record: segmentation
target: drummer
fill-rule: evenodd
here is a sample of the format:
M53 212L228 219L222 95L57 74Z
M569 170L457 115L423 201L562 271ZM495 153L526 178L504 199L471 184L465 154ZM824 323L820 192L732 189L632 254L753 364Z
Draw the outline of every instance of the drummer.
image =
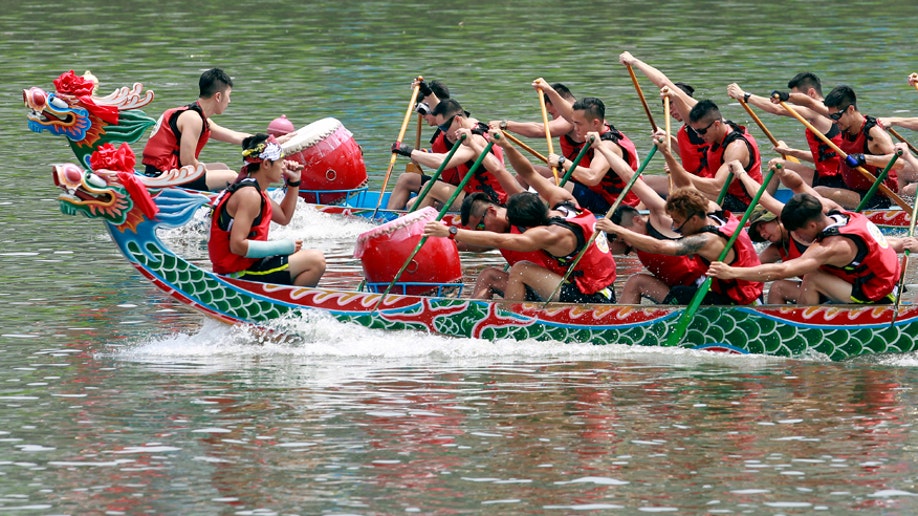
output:
M282 148L273 136L259 134L243 140L243 158L245 165L238 181L229 186L215 201L208 249L215 273L252 281L314 287L325 272L326 264L324 254L317 250L302 249L302 240L268 240L269 229L272 222L285 226L291 221L296 208L303 165L285 159ZM269 185L283 181L287 185L286 193L279 204L265 193Z
M238 145L251 135L225 128L211 120L212 116L222 114L230 103L233 81L224 71L217 67L204 72L199 79L199 97L196 102L168 110L160 116L144 149L142 161L146 168L144 172L147 176L156 177L167 171L187 166L205 165L205 174L183 186L190 189L206 191L223 189L234 181L238 173L223 163L202 163L197 160L201 151L210 138Z
M449 227L438 221L428 222L424 231L427 236L447 237L473 246L494 247L518 253L536 253L540 263L524 259L513 264L503 286L504 300L522 301L534 293L542 300L581 303L615 303L613 284L616 277L616 266L604 234L593 235L596 218L590 211L580 208L570 192L539 174L530 162L508 143L498 131L495 135L497 144L502 146L515 169L539 194L528 192L515 193L509 199L506 210L508 223L520 230L503 233ZM574 269L568 276L569 266L579 257ZM468 145L474 147L481 144L467 139ZM472 219L466 218L465 222L470 224Z

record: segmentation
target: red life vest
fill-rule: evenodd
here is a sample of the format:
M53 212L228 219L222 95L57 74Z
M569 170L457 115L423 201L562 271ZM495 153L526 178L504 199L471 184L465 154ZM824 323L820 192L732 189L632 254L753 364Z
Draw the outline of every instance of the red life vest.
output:
M619 195L624 189L626 182L610 167L598 184L587 187L592 191L600 195L610 205L614 204ZM600 134L603 141L610 141L616 144L621 149L623 158L635 172L639 166L636 147L630 139L612 126L607 124L604 132ZM634 207L640 204L640 200L635 193L629 191L622 203ZM594 156L594 150L589 148L578 166L589 167ZM583 147L583 143L579 143L572 159L578 154Z
M739 219L728 212L723 212L727 219L718 226L707 226L701 231L712 233L728 241L736 231L740 232L733 246L734 260L727 265L738 267L753 267L761 263L753 243L746 231L739 227ZM731 280L723 280L712 277L711 290L732 300L738 305L748 305L761 297L764 289L764 282L735 279ZM706 271L711 262L700 256L695 255L695 259L703 263ZM717 219L714 215L709 214L710 217Z
M575 142L569 135L565 134L560 137L561 154L570 160L574 160L582 148L584 142Z
M858 213L833 211L828 214L835 222L817 234L816 240L821 241L827 237L838 236L850 239L857 247L857 254L850 263L842 267L823 265L819 269L858 286L861 293L867 298L862 301L876 302L893 293L902 270L897 255L878 228L864 216Z
M604 233L598 235L572 272L570 278L581 293L588 295L596 293L607 287L611 288L616 278L616 265ZM557 257L542 250L546 259L546 268L562 276L567 273L570 264L580 252L592 236L597 218L588 210L579 210L568 204L554 208L564 213L565 217L552 217L551 223L568 229L573 232L577 239L577 245L572 253L563 257Z
M840 158L833 148L816 136L814 132L807 128L805 134L807 142L815 161L815 169L818 177L832 177L840 174L839 168ZM833 123L829 132L823 135L840 148L842 144L842 136L837 124Z
M431 151L435 153L446 154L452 149L453 144L446 139L444 132L437 129L431 140ZM462 176L457 166L442 170L439 180L457 186L461 183Z
M808 246L801 243L789 235L787 241L775 244L778 254L781 258L782 261L787 261L801 256Z
M466 184L463 190L467 193L482 192L486 194L493 202L503 205L507 203L508 195L500 184L495 175L487 170L482 163L475 172L473 176ZM460 178L464 178L466 174L474 164L475 160L471 160L458 166ZM474 130L484 136L486 140L490 140L490 136L487 130L488 126L480 122ZM493 154L503 163L503 151L499 146L493 145L490 152Z
M684 169L689 173L695 175L700 175L701 171L705 169L707 164L707 160L706 156L708 145L704 140L693 131L689 131L687 125L683 124L677 132L677 138L680 160Z
M209 256L213 266L213 271L218 274L228 274L248 270L259 259L246 257L233 253L230 249L230 235L234 219L225 210L225 205L235 191L245 187L255 187L262 197L259 215L255 219L247 238L253 240L267 240L269 229L272 219L273 208L266 194L260 188L257 182L251 178L246 178L230 186L215 199L208 245Z
M761 157L755 139L747 132L745 127L726 120L727 125L732 128L721 143L712 145L707 151L706 160L706 168L698 175L702 177L713 178L724 163L723 156L726 149L733 142L740 140L747 147L749 154L749 164L744 164L744 168L751 178L761 183L763 179L761 172ZM730 195L735 197L747 206L751 203L752 198L745 190L740 181L735 178L727 190Z
M864 115L863 129L853 136L843 133L840 148L847 154L859 153L870 154L869 143L872 139L869 134L870 130L875 126L882 127L874 117ZM863 177L860 172L847 166L844 160L840 160L839 165L844 182L851 189L863 193L871 188L872 182ZM894 192L898 191L896 171L891 169L888 174L884 184ZM865 169L875 176L879 176L881 168L865 165Z
M154 127L150 138L143 149L142 164L154 167L160 171L167 171L181 167L180 156L180 147L181 133L177 125L177 119L183 113L189 110L197 112L201 116L203 123L202 132L198 140L195 152L196 160L209 139L211 132L207 118L199 104L195 103L170 109L163 113Z
M688 256L682 255L677 256L657 254L635 249L636 254L642 264L650 273L669 287L694 285L699 278L703 279L707 266ZM677 240L666 236L656 230L648 219L646 226L648 235L659 240Z
M520 261L529 261L541 266L547 267L547 261L544 252L540 250L524 252L520 251L515 251L507 249L499 249L499 252L511 266ZM511 226L509 232L512 234L522 234L523 230L516 226Z

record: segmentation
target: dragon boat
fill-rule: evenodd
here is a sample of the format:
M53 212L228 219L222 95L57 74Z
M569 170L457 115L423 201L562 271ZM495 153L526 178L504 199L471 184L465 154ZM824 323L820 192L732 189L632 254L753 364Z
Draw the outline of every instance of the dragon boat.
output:
M358 273L351 284L338 288L302 287L250 282L214 274L207 263L178 255L159 237L160 230L179 228L193 221L196 212L211 199L205 194L178 188L149 189L132 174L100 168L91 171L72 163L53 166L54 183L62 190L58 200L63 213L99 218L128 262L164 294L208 316L230 324L242 324L269 329L280 319L320 312L339 321L381 330L418 330L447 336L489 339L537 339L571 343L620 344L660 347L682 322L685 306L615 305L594 305L473 300L445 295L388 294L364 289ZM686 348L792 357L816 357L843 360L862 355L913 352L918 346L918 304L904 303L900 306L821 305L817 306L703 306L686 323L684 337L676 345Z
M122 87L105 96L97 95L99 80L89 72L79 77L71 70L54 79L55 93L35 86L23 90L23 98L27 111L29 130L65 137L78 160L85 167L89 166L89 156L103 144L136 143L156 121L139 109L153 102L154 93L149 90L144 91L142 82ZM349 131L336 119L327 116L298 130L284 145L287 154L305 165L304 182L299 193L304 200L323 212L388 221L403 215L404 211L379 209L386 204L388 193L368 192L366 169L360 148ZM154 179L138 173L138 179L150 188L179 187L200 177L204 169L188 167L167 171ZM897 208L886 210L868 210L863 213L880 228L908 228L911 213ZM448 220L452 223L456 217L450 216Z
M24 104L28 109L28 126L31 131L64 137L78 160L84 167L88 167L91 154L107 143L117 146L122 143L134 144L157 122L141 109L153 101L155 93L138 82L129 87L123 86L104 96L98 95L99 81L90 71L79 77L72 70L62 74L53 81L55 91L51 92L35 86L22 90ZM326 117L294 131L283 145L288 158L304 164L303 182L298 195L322 212L369 218L385 221L398 217L403 211L379 209L379 205L385 205L387 195L379 202L380 194L368 191L366 170L361 149L350 132L334 117ZM183 187L205 173L203 166L187 166L163 172L160 176L150 177L137 171L137 179L149 188Z

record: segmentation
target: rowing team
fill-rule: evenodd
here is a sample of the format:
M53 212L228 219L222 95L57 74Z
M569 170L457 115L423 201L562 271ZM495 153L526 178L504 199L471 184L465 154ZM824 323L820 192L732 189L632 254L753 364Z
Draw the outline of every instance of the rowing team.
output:
M786 185L796 182L799 193L785 207L767 195L757 143L745 128L724 119L714 101L692 99L690 87L669 82L662 74L624 52L620 61L641 70L661 86L665 110L683 124L675 135L657 130L653 149L663 153L669 175L655 185L639 177L652 155L639 166L635 144L606 121L604 102L594 97L575 99L562 87L537 79L533 84L553 118L550 125L544 112L541 130L560 136L561 154L549 153L544 166L535 167L502 136L514 130L523 134L538 126L499 121L480 123L444 90L417 79L413 98L422 93L418 108L437 129L429 153L396 141L391 152L437 170L422 202L459 204L463 229L430 222L425 229L427 235L453 238L469 248L499 247L511 266L508 272L487 269L479 278L473 296L603 303L616 302L614 254L634 248L649 271L626 281L620 302L639 303L644 296L656 302L686 303L699 298L710 304L750 304L763 297L764 281L800 277L770 290L768 301L815 304L821 301L879 303L896 301L901 268L895 251L914 247L914 238L890 241L852 209L845 193L869 201L871 185L847 183L860 177L849 171L889 164L883 172L899 171L898 180L883 179L871 207L901 201L895 192L907 170L918 169L907 148L889 149L889 158L881 164L876 142L886 134L857 111L851 88L838 87L824 100L831 129L812 131L830 150L820 148L815 161L837 160L837 177L847 188L833 188L819 168L809 175L790 160L773 160L769 166ZM215 272L258 281L315 286L326 270L322 253L302 248L302 242L267 240L270 222L287 223L293 215L302 168L284 160L279 143L263 134L244 138L245 175L216 202L209 246ZM768 259L783 261L763 265L742 225L759 199L781 220L754 219L753 233L774 243ZM424 175L407 173L399 178L388 207L397 209L424 180ZM265 194L267 186L283 179L290 187L279 204ZM775 98L788 113L798 113L786 104L802 85ZM832 147L828 134L847 134L839 140L848 150ZM226 94L217 107L228 105L229 84L219 83ZM641 206L650 211L647 217L628 210ZM504 153L516 173L515 177L504 167ZM742 92L743 105L754 98ZM893 160L898 149L905 159Z
M839 85L822 101L819 79L810 73L800 74L788 83L789 92L777 92L769 98L756 97L731 84L727 92L743 105L752 104L774 113L802 117L812 152L805 153L776 142L776 148L785 158L772 160L767 167L777 180L763 182L761 157L755 140L744 127L724 119L714 101L692 99L690 86L670 81L658 70L624 52L619 61L642 72L661 88L665 111L682 124L674 136L659 129L654 136L655 148L665 156L668 175L639 178L650 157L641 166L632 140L607 121L602 100L591 97L575 99L565 87L538 79L533 84L554 120L540 124L503 121L477 122L439 83L417 80L414 85L422 97L417 109L436 130L428 152L396 141L391 150L437 172L434 178L407 172L398 179L388 208L398 209L426 181L435 181L420 205L454 201L461 214L462 228L449 228L437 222L427 224L425 235L453 238L467 249L499 248L511 269L486 269L479 277L472 297L603 303L616 302L614 255L634 248L647 271L628 279L618 302L639 304L644 297L655 302L685 304L701 296L704 304L750 304L762 299L765 281L774 281L766 302L812 304L823 302L898 303L898 284L904 272L896 253L915 248L915 238L889 239L853 208L905 205L896 192L914 187L918 162L904 144L894 145L879 121L859 113L852 88ZM530 137L542 132L560 138L561 153L540 157L546 166L533 165L509 143L511 131ZM780 181L797 193L785 206L770 195ZM772 242L759 256L753 241ZM515 178L504 166L505 157L516 172ZM799 163L808 157L815 167L807 168ZM751 218L748 234L741 223ZM466 195L452 196L458 186ZM761 197L761 209L752 214Z

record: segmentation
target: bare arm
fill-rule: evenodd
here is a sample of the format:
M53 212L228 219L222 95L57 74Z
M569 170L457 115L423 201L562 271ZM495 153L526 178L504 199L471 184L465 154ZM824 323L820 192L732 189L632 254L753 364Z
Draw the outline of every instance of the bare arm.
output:
M915 131L918 131L918 117L885 117L878 119L880 124L886 127L896 126Z
M871 153L864 156L868 165L881 168L885 168L895 153L895 148L891 138L887 132L878 126L874 126L870 131L870 138L868 142L868 147ZM897 160L893 165L892 170L901 170L905 165L905 160Z
M248 253L248 237L255 219L260 213L261 202L262 196L253 188L242 188L234 193L224 208L233 219L233 224L230 233L229 249L233 254L244 256Z
M639 234L615 224L608 219L603 218L598 220L596 224L597 229L618 235L631 246L637 249L651 253L676 256L698 255L710 260L716 259L723 250L725 243L721 238L711 233L701 233L687 236L674 240L661 240L648 235ZM732 261L732 255L727 259Z
M629 65L637 69L655 84L660 89L668 87L673 100L673 108L679 113L683 120L687 120L690 111L698 101L688 95L664 74L658 69L646 63L635 57L629 52L625 51L620 54L619 59L620 63L624 65Z
M544 138L545 134L544 125L540 122L521 122L506 120L506 130L512 132L531 138ZM562 117L558 117L549 121L549 128L550 134L554 137L558 137L567 134L572 131L573 127L571 123ZM500 120L490 121L489 127L499 127L501 122Z
M828 239L812 245L799 257L785 262L766 264L750 267L732 267L720 262L713 262L709 268L708 275L722 279L740 279L765 282L800 276L816 271L821 266L827 264L841 266L849 262L854 257L856 250L853 243L846 238L841 237Z
M280 204L269 197L272 207L272 221L281 225L287 225L292 220L297 204L299 187L288 187ZM303 165L294 161L285 160L284 164L285 168L283 174L286 179L293 182L297 182L301 180L301 174L304 167Z
M562 118L569 122L572 122L573 107L573 103L565 99L542 78L536 78L532 84L534 88L542 92L551 100L551 104L555 107Z
M176 122L177 126L181 132L179 155L179 161L182 166L192 165L197 166L199 162L196 155L198 142L201 136L203 129L203 121L200 115L195 111L187 110L180 114Z
M521 252L530 252L544 249L549 250L559 255L568 254L576 247L576 238L572 232L553 230L545 226L541 226L528 229L521 234L513 233L497 233L486 231L459 229L455 236L456 240L466 244L478 247L493 247ZM424 227L424 236L448 237L448 227L440 221L430 221Z
M502 147L506 157L516 172L531 186L552 206L568 201L574 201L573 195L566 189L555 185L553 181L540 174L528 159L505 138L501 132L497 131L493 134L496 144ZM505 189L509 195L524 191L518 182L513 191Z
M208 120L211 132L211 138L220 141L230 143L236 145L241 145L243 140L251 135L249 134L225 128L216 123L212 120Z
M591 132L586 135L588 141L592 138L592 147L598 153L602 154L611 165L611 167L626 183L630 181L636 172L631 167L621 156L613 151L609 146L610 142L604 142L600 140L598 132ZM665 200L655 191L639 178L634 184L631 191L635 193L647 209L653 212L658 212L663 210L665 206Z

